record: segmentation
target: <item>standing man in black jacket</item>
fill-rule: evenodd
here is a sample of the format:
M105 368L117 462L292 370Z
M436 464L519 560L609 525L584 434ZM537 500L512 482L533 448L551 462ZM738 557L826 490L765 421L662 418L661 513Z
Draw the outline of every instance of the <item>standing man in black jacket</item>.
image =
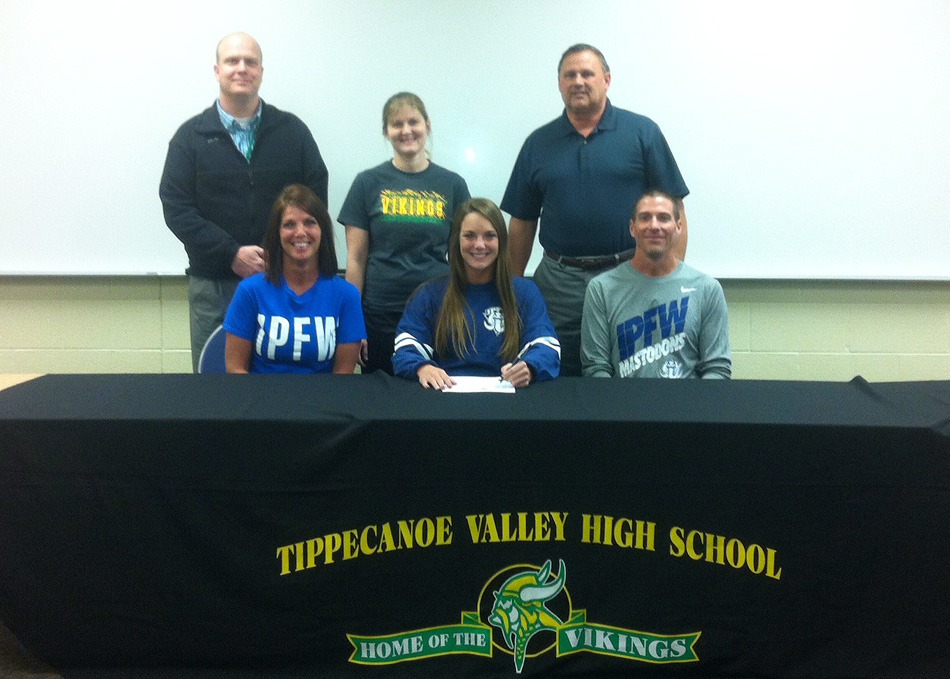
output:
M271 208L278 193L288 184L303 183L327 203L328 171L310 131L299 118L263 102L258 95L263 73L261 48L253 37L239 32L224 37L217 46L214 72L220 88L219 98L211 107L182 125L170 142L160 189L166 225L185 246L188 258L190 324L193 367L197 373L198 358L208 336L221 322L239 280L264 270L264 256L260 245Z

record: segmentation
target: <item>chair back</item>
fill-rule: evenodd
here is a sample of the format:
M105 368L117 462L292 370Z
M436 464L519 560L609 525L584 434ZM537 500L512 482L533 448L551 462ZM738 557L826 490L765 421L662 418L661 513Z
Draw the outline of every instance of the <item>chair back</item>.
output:
M199 374L208 373L226 373L225 352L226 332L222 326L218 326L208 338L205 343L199 358L198 367Z

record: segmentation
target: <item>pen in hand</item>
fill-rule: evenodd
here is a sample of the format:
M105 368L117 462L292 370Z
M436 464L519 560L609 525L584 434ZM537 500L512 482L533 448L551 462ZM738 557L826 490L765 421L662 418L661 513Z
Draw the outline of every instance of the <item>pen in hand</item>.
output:
M530 369L526 363L521 359L516 359L512 362L504 365L501 369L501 374L500 381L508 380L515 388L528 386L531 380L531 374Z

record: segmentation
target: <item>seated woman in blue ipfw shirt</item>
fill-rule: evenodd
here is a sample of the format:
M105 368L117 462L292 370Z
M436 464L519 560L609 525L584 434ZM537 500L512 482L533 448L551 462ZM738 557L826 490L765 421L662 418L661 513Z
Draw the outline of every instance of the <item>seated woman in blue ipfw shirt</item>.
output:
M332 221L323 202L306 186L295 184L285 188L274 202L262 245L268 268L241 281L228 308L223 326L227 333L225 355L228 373L353 373L359 354L361 341L366 337L358 289L335 274L338 270L333 237Z
M494 203L484 198L472 198L461 204L455 214L449 238L448 252L450 272L421 286L409 301L396 332L393 366L395 375L418 380L426 388L444 389L455 384L452 375L498 376L518 387L526 387L531 381L552 379L559 374L560 347L543 299L534 283L524 278L512 276L506 226L502 213Z

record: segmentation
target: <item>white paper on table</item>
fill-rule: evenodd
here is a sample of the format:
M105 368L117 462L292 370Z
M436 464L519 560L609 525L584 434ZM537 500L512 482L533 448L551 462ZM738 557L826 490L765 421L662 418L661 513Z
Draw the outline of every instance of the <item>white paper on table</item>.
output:
M508 380L503 380L498 377L466 376L451 376L456 382L456 384L443 390L445 393L515 393L515 388Z

